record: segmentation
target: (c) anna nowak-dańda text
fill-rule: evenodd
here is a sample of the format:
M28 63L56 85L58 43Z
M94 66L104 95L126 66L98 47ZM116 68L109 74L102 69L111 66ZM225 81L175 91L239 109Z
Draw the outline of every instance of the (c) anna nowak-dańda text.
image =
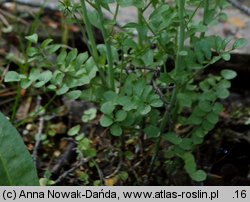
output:
M57 191L53 190L41 191L31 191L21 190L17 197L20 199L29 199L50 198L117 198L117 193L109 190L105 190L105 192L102 188L100 191L94 191L86 189L87 190L81 191L78 190L74 191Z

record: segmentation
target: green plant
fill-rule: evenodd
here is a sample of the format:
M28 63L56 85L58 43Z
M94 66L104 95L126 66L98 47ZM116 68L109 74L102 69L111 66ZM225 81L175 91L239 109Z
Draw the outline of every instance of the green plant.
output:
M50 172L46 171L45 170L44 177L42 178L40 178L39 182L41 187L42 186L48 186L53 185L56 183L52 180L50 180L52 174Z
M84 112L81 119L82 119L82 121L86 123L96 118L97 109L95 108L91 108L85 111Z
M37 46L38 40L37 34L26 37L28 41L36 45L27 49L28 62L35 65L27 76L10 70L5 77L6 82L19 81L22 88L27 88L32 85L36 88L53 91L58 95L65 95L70 99L79 99L91 101L98 105L103 115L100 120L101 126L108 127L112 136L118 136L122 146L125 138L133 136L140 138L142 131L154 144L154 148L151 152L151 159L146 175L151 175L156 165L157 156L165 154L166 162L178 158L183 160L184 168L194 181L203 181L206 177L205 172L197 168L193 152L198 145L203 143L205 135L211 131L219 120L219 113L224 109L219 101L229 96L230 80L237 76L233 70L222 70L220 75L210 75L203 77L202 73L205 68L221 59L229 60L231 50L243 47L247 42L243 39L238 39L230 46L231 39L206 35L209 25L215 23L219 17L226 15L221 10L227 5L225 0L176 0L173 4L158 0L141 1L113 0L103 1L99 0L89 1L81 0L79 4L64 0L61 5L65 14L72 17L74 21L80 25L84 38L88 47L88 52L80 53L75 49L68 50L62 45L52 43L52 39L47 39ZM123 31L116 33L115 26L120 7L126 7L131 6L137 9L138 18L137 22L130 22L122 27ZM100 30L104 40L104 44L97 44L94 38L93 27ZM89 140L83 137L79 143L79 148L89 148ZM203 19L199 20L194 19L199 9L204 11ZM116 11L112 13L108 4L116 2ZM79 131L79 127L70 130L69 135L75 136ZM113 15L113 19L105 19L103 10ZM186 128L186 133L181 133L176 130L177 126ZM152 10L149 17L145 17L144 13L150 6ZM173 60L175 65L168 65L168 60ZM121 155L126 152L121 145ZM93 8L87 9L87 5ZM136 33L136 40L133 34ZM77 18L77 13L81 18Z
M10 123L0 111L0 142L1 140L0 147L0 186L16 186L20 185L25 186L32 186L39 185L35 167L34 168L34 163L27 150L20 135L14 127Z
M90 141L85 135L84 133L80 133L80 125L77 125L73 127L68 131L68 134L69 136L74 137L75 141L76 141L78 146L77 147L77 153L81 154L79 155L81 156L85 156L83 157L88 158L90 159L96 156L96 152L95 149L91 148Z
M94 167L96 168L100 178L100 180L94 181L93 184L100 185L102 185L103 177L101 173L100 169L94 158L96 157L96 151L91 145L91 141L87 136L86 138L85 134L80 132L81 127L79 126L81 125L76 125L69 130L68 133L69 136L74 138L74 139L77 144L76 151L78 155L78 159L80 163L81 166L83 161L86 164L88 162L90 167ZM81 180L84 185L89 185L89 177L88 173L84 172L81 171L79 174L80 182ZM96 111L93 109L89 109L91 110L87 110L87 112ZM90 114L88 113L87 113L88 115ZM85 118L84 121L86 121Z

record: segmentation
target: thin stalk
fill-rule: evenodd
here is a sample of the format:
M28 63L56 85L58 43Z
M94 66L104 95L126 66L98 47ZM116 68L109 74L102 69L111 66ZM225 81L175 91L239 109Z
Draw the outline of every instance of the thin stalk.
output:
M143 13L149 8L152 3L152 1L151 1L142 9L142 13Z
M170 110L174 107L177 94L177 89L174 89L174 91L171 97L171 99L170 104L168 108L165 112L162 119L160 126L160 131L155 147L154 153L151 159L151 160L148 171L147 172L149 177L151 174L152 169L153 171L153 167L158 155L160 148L160 144L162 140L163 134L167 124L171 125L170 123L172 122L171 118L171 114L172 114ZM172 130L172 128L170 125L169 130Z
M88 12L86 6L85 0L81 0L80 3L81 1L82 14L83 20L85 24L87 34L89 41L88 40L88 45L89 49L98 68L102 81L105 86L106 82L107 81L104 81L105 76L101 68L99 67L98 62L99 54L98 56L97 46L94 37L94 35L91 24L88 17L87 12Z
M82 24L79 20L77 16L76 16L74 12L72 12L69 8L65 6L66 9L71 15L75 20L76 22L79 26L81 32L84 38L84 42L85 42L88 49L91 54L94 55L92 54L92 50L91 48L85 32L84 28ZM81 14L81 12L79 15L83 18Z
M99 166L96 161L92 158L91 161L93 163L97 170L99 177L101 185L104 185L104 177L102 172Z
M64 22L65 18L62 18L61 21L62 26L63 24L62 29L62 39L61 37L62 44L68 45L69 37L69 28L67 24L67 23Z
M124 63L125 60L124 55L125 54L121 54L121 64L118 66L121 66L117 69L120 69L120 75L119 82L120 86L122 86L123 80L123 75L122 77L123 73L123 72L126 66L126 63ZM122 53L124 53L124 47L122 43L120 45L120 41L119 43L122 51ZM121 89L122 88L119 88L119 92Z
M85 0L81 0L81 3L83 18L85 24L87 35L89 39L90 45L90 47L92 51L93 56L96 60L98 58L98 54L96 42L95 41L93 32L91 24L87 15L87 11L88 13L86 6Z
M199 8L201 7L202 1L201 1L192 14L187 23L187 25L190 23L196 14Z
M144 19L143 14L143 10L140 8L138 8L137 11L138 24L139 26L143 25L144 21L142 20ZM138 30L137 29L138 33L138 43L141 48L143 45L143 38L142 34L144 33L142 33Z
M97 11L100 19L100 26L101 30L104 40L105 45L107 50L107 54L108 68L107 74L108 76L108 80L109 88L113 90L114 90L115 86L114 77L113 60L113 57L110 42L110 37L107 32L107 29L105 27L105 22L102 10L100 6L100 0L95 0L96 6Z
M185 6L185 0L178 0L178 13L180 24L178 32L178 36L177 40L178 40L177 54L175 64L175 74L178 74L182 67L181 65L182 57L180 54L184 47L185 35L185 20L184 16Z
M12 107L11 122L14 122L15 118L16 118L17 110L18 107L20 102L21 96L21 87L19 83L17 90L17 93L15 97L15 101L13 107Z
M96 5L92 2L91 1L93 0L86 0L86 1L92 8L96 9Z
M27 75L28 59L26 54L26 50L30 48L32 44L30 43L32 42L28 42L26 48L23 40L23 36L22 32L18 28L18 39L20 46L21 51L24 58L24 64L20 64L19 66L20 70L20 73L23 74ZM13 106L12 109L11 121L13 122L15 119L17 111L18 105L20 104L21 96L21 89L20 82L18 85L17 94L15 98L15 101ZM44 9L44 6L47 1L46 0L39 10L38 14L36 16L35 14L35 19L31 26L31 30L28 32L32 34L35 33L35 32L39 25L40 19L40 17ZM19 24L17 20L16 18L15 25L19 28Z
M160 126L160 131L158 139L156 144L154 153L151 160L148 172L148 176L150 175L157 157L160 149L160 145L166 125L169 124L169 131L173 130L172 129L172 117L174 112L178 111L176 108L176 98L178 93L180 89L178 84L176 84L176 86L172 94L169 107L168 108L165 112L162 119ZM178 32L178 41L177 54L175 64L175 73L178 74L178 73L181 69L182 68L181 63L182 58L179 53L183 50L184 46L185 34L185 21L184 17L185 5L185 0L178 0L178 12L180 23L180 24Z
M84 42L85 42L87 47L89 51L93 57L93 59L98 69L102 83L103 83L103 85L107 86L107 82L106 82L104 74L101 68L100 68L97 59L98 61L98 58L94 58L94 54L92 52L92 47L91 49L90 44L87 38L84 28L79 20L73 12L67 8L66 8L67 10L73 17L76 21L80 28L80 30L82 34L84 39L85 39ZM83 20L83 17L80 13L80 15L82 18Z
M21 51L24 58L24 63L19 63L19 65L20 73L26 75L27 59L26 50L23 42L22 35L22 34L19 30L18 32L18 39L20 46ZM13 107L12 106L11 122L14 122L17 113L18 107L21 101L21 91L22 89L20 83L18 83L17 92L15 97L15 101Z
M111 36L113 34L116 23L119 10L120 7L119 4L116 4L115 13L113 19L112 18L113 25L111 29L110 34Z
M158 36L157 38L157 34L153 29L145 18L146 17L142 16L143 17L142 21L143 19L143 22L151 32L153 35L153 37L154 35L156 39L158 43L158 44L162 50L166 52L167 51L165 47L162 45L160 40Z
M209 13L209 0L204 0L204 8L203 21L203 25L207 26L207 20ZM202 39L205 35L205 32L202 32L201 35Z

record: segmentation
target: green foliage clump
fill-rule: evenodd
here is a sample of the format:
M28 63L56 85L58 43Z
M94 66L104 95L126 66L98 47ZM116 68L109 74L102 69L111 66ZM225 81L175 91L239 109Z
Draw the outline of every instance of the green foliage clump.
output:
M247 42L243 39L238 39L230 46L232 39L206 34L210 25L216 23L220 17L225 16L222 11L227 5L226 0L177 0L172 4L160 0L138 1L118 0L104 1L96 0L91 2L83 0L79 3L63 0L61 7L64 13L74 22L82 26L82 33L88 47L88 52L80 53L75 49L68 50L62 45L52 43L52 39L47 39L38 45L38 38L36 33L25 38L35 45L27 50L28 61L32 67L28 75L24 75L10 70L5 77L6 82L20 82L22 88L27 88L31 86L49 91L53 91L58 95L64 95L73 100L77 99L90 101L97 104L102 114L100 125L109 129L111 135L120 137L131 136L138 136L143 132L148 140L152 140L155 146L151 152L152 158L149 163L148 174L152 172L158 155L163 152L167 162L178 158L183 160L184 168L194 181L203 181L206 177L205 172L197 168L193 152L198 144L202 144L206 135L215 127L219 120L219 114L223 109L220 100L229 97L230 80L237 76L233 70L222 70L220 75L208 75L202 79L202 71L219 60L230 60L230 52L235 49L243 47ZM116 33L115 27L120 7L126 7L131 6L137 9L138 18L137 22L129 22L122 27L123 31ZM77 139L79 153L93 158L96 154L94 150L90 148L90 141L83 135L77 135L80 129L77 125L67 133ZM103 44L97 44L94 38L93 27L100 30L104 40ZM96 112L89 111L82 117L83 121L92 120ZM176 125L190 129L185 134L178 133ZM199 20L195 19L198 10L204 10L203 19ZM114 15L112 19L105 19L104 10ZM144 12L151 6L153 11L146 18ZM116 9L114 13L110 10L110 3L116 3ZM161 147L165 141L169 144L168 148ZM175 65L168 65L168 60L173 60ZM87 5L93 8L88 11ZM84 173L83 179L87 180Z

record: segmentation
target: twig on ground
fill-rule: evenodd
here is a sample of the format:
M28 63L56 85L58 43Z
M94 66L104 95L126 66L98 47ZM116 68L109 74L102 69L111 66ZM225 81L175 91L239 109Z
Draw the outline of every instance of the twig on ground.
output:
M250 16L250 8L249 7L244 5L237 0L228 0L229 4L230 2L232 6L238 9L247 15Z
M35 8L39 8L43 6L45 10L52 11L57 11L58 9L58 4L54 3L49 3L51 2L47 3L47 1L44 5L44 3L39 3L34 1L22 0L16 0L13 2L13 0L4 0L4 1L0 3L1 4L6 3L15 3L21 5ZM42 2L44 2L43 0Z
M26 21L14 15L9 12L5 11L2 9L0 9L0 13L5 16L18 22L20 22L25 25L29 25L30 24Z
M9 69L9 65L10 66L9 64L6 68L4 68L2 75L0 78L0 83L1 85L3 81L5 76L7 73Z
M0 102L0 106L1 106L8 103L13 102L15 99L15 97L12 97L5 100L1 101Z
M100 168L96 161L93 159L92 160L92 161L96 168L101 182L101 185L104 185L104 177L103 173Z
M57 184L61 182L62 182L63 178L64 179L77 169L83 165L83 164L87 162L87 160L85 159L81 159L80 161L76 163L73 167L66 171L61 175L56 179L58 180L55 180L55 184Z
M70 138L64 139L67 140L67 144L68 145L64 146L64 150L63 152L57 160L56 163L51 170L52 173L58 176L60 172L65 166L70 165L71 161L72 162L76 155L76 144L74 140Z
M39 118L39 123L38 132L36 137L36 141L33 151L32 155L33 157L34 162L37 163L38 154L37 156L39 145L40 145L42 132L44 125L44 118L42 117Z
M6 18L4 17L5 16L0 13L0 19L6 27L10 27L10 25Z
M35 145L33 149L33 154L32 152L33 159L35 163L36 164L37 164L38 154L37 156L38 152L38 149L40 145L42 133L44 126L44 119L43 117L39 117L39 119L38 132L37 132ZM39 96L38 95L36 108L39 108L41 104L41 97Z
M114 172L107 176L105 176L105 179L111 178L117 174L121 169L123 164L123 160L120 158L118 165Z
M39 120L38 131L36 135L36 139L35 146L34 145L32 156L35 163L36 165L37 163L38 156L37 153L38 155L38 150L41 140L42 133L44 125L44 119L43 117L39 117ZM36 109L40 109L39 108L41 104L41 98L39 95L37 98Z

